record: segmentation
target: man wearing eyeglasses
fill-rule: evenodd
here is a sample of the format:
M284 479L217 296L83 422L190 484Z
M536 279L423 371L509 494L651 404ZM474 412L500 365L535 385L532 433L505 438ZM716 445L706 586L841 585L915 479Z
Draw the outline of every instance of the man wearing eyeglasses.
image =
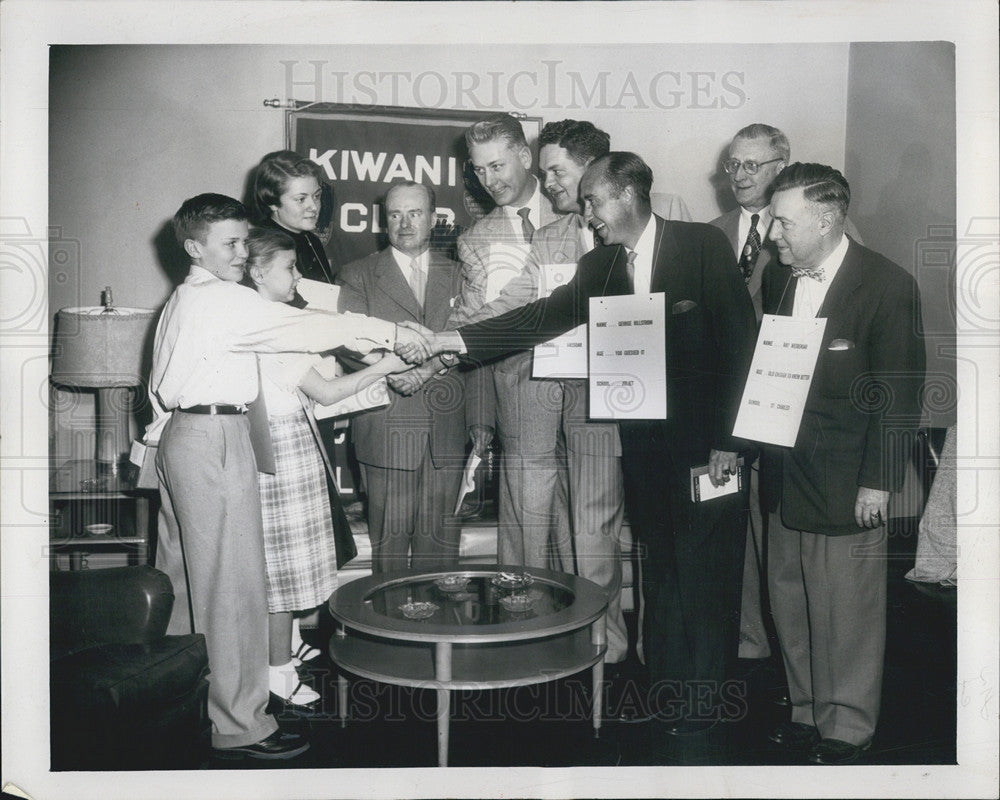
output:
M773 182L790 160L790 145L787 137L779 128L756 122L739 130L732 140L723 167L727 174L737 207L710 222L724 232L733 248L759 324L762 314L762 276L768 263L777 260L777 250L769 235L773 220L770 207ZM755 462L751 471L749 514L742 592L739 647L739 659L764 660L771 654L765 626L761 591L762 577L765 573L765 540L758 493L758 466ZM844 219L845 233L853 240L864 243L850 219Z
M766 264L775 259L776 253L768 235L772 219L770 212L771 185L791 157L789 143L784 133L769 125L756 123L738 130L730 145L727 159L723 162L737 206L711 222L726 235L739 261L739 268L752 301L758 324L762 315L761 278ZM765 623L761 590L762 576L765 572L763 523L759 499L758 474L759 465L755 460L750 474L749 512L743 575L738 655L740 659L751 659L761 663L771 655Z

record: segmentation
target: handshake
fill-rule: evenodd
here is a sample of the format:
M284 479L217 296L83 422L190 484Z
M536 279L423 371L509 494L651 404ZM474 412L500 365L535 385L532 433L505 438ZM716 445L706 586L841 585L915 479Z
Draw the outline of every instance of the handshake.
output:
M405 321L396 324L396 334L395 355L414 367L388 375L389 386L399 394L406 396L416 393L436 373L446 365L435 355L460 352L464 349L464 344L459 334L454 331L436 333L415 322Z
M409 364L421 364L436 355L449 352L456 353L464 350L464 344L460 336L456 331L434 332L416 322L404 321L396 324L396 340L394 352Z

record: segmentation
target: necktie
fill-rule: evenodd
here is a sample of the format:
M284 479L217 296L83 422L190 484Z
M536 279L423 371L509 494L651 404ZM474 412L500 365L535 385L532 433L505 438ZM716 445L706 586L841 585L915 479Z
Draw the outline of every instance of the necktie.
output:
M637 255L635 251L629 251L627 255L626 269L628 278L629 290L634 293L635 289L635 267L634 263Z
M752 275L755 263L758 257L761 247L761 239L757 230L757 226L759 219L759 214L753 214L751 218L751 223L748 235L740 257L739 267L745 282L748 283Z
M522 219L522 234L526 243L531 243L535 228L535 227L531 222L529 217L530 213L530 207L522 207L517 211L517 215Z
M423 309L426 284L426 276L420 265L419 260L415 258L410 261L410 267L411 273L409 283L415 298L422 309Z
M805 268L791 267L792 273L795 278L799 278L806 277L811 278L819 282L823 282L825 278L825 270L822 268L811 267L813 268Z

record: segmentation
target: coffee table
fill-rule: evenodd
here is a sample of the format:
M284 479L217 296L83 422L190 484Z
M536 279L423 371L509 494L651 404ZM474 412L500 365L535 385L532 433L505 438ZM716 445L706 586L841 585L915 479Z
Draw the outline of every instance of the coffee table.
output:
M451 690L492 689L548 682L592 668L593 689L592 720L595 737L600 733L602 706L603 657L607 649L605 629L608 597L602 588L584 578L548 570L509 566L477 566L466 569L433 572L407 571L384 573L353 581L338 588L329 599L330 610L339 627L330 642L330 655L341 671L338 680L339 712L342 726L346 725L348 684L344 671L388 684L437 690L438 766L447 767Z

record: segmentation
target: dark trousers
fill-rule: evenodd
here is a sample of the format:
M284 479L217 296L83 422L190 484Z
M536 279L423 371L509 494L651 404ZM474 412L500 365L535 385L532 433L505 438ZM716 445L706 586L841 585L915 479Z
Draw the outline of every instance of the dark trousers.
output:
M644 595L643 649L651 680L650 697L654 712L675 718L717 715L724 700L724 681L731 675L737 655L741 587L746 528L746 491L696 504L691 501L688 483L689 465L675 463L668 447L655 447L656 439L643 441L627 434L623 425L623 467L627 513L643 559L642 588Z

